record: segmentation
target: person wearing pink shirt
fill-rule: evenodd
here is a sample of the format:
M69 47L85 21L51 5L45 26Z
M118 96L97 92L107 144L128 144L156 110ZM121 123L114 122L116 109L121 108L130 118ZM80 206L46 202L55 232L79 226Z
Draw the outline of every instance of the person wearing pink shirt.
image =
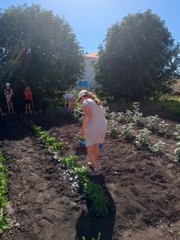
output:
M23 95L24 93L25 101L25 113L30 112L32 112L31 108L32 100L32 92L30 88L30 87L27 86L24 90Z

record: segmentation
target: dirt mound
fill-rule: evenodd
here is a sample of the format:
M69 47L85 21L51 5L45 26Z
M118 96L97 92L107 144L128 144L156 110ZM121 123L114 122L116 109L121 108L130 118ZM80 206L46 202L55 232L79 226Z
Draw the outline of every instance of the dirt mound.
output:
M2 130L0 134L0 141L2 150L7 162L9 170L9 181L7 214L12 228L3 235L2 240L64 240L68 239L73 240L81 240L84 234L87 240L97 236L101 231L101 240L153 240L157 239L170 240L178 239L178 233L180 229L180 171L179 164L173 161L168 155L163 157L158 157L149 152L138 150L131 144L119 139L114 139L110 136L106 137L105 143L100 155L100 162L102 173L100 176L93 177L92 180L101 184L104 189L109 201L108 205L109 211L108 216L101 217L97 218L90 213L82 195L75 190L70 182L66 180L64 173L57 161L23 123L20 117L6 116L0 119ZM64 118L51 117L47 118L41 115L37 114L30 117L33 121L40 125L65 144L65 155L77 155L79 164L87 166L87 161L86 150L77 145L77 139L76 135L80 129L80 124Z

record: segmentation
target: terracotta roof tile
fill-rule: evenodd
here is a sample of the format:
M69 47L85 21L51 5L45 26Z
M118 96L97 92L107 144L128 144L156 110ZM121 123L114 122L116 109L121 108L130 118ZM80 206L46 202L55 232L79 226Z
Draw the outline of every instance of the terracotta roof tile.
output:
M98 56L98 52L95 51L87 54L85 54L85 57L90 58L96 58L97 60Z

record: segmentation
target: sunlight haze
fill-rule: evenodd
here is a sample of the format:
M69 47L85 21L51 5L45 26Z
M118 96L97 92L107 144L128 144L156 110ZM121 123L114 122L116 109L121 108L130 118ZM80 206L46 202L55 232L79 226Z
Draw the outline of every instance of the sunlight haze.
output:
M80 45L84 50L86 52L91 52L97 50L99 45L102 44L107 32L107 29L116 23L120 21L129 14L133 14L139 12L143 12L147 10L147 9L151 9L153 13L157 14L165 23L165 24L175 40L176 43L180 41L180 32L179 28L180 24L179 12L180 6L180 0L125 0L75 0L36 0L32 1L14 0L0 0L0 8L3 10L13 5L22 5L25 3L29 5L34 4L32 3L41 5L43 9L52 10L54 14L64 18L70 25L72 29L76 36L76 38Z

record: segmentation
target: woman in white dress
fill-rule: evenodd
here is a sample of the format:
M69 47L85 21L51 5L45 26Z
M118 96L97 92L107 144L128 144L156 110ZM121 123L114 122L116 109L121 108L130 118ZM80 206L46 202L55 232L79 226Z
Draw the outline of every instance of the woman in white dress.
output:
M107 131L107 122L105 117L105 113L100 100L94 95L86 90L83 90L79 92L78 97L79 100L82 104L82 109L84 114L83 119L81 134L86 140L86 145L89 159L90 159L92 165L93 173L94 174L98 174L99 172L98 164L97 164L99 153L99 145L103 146L102 145Z

